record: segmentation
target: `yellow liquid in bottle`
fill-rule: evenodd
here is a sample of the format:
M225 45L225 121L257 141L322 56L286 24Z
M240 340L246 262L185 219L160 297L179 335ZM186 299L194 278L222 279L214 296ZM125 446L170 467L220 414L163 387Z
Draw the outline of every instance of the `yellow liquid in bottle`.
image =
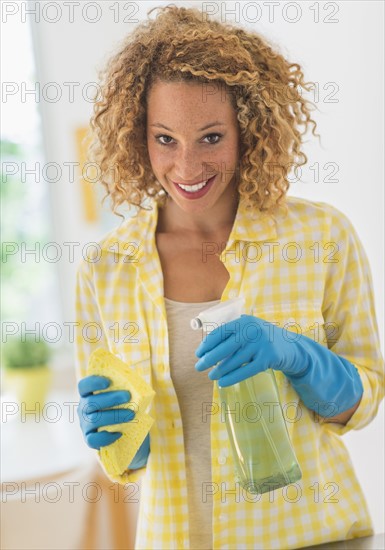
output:
M251 493L264 493L282 487L299 480L302 476L289 436L283 415L273 371L269 369L239 383L224 388L218 387L220 398L222 402L222 421L225 421L233 453L236 470L236 476L243 488Z

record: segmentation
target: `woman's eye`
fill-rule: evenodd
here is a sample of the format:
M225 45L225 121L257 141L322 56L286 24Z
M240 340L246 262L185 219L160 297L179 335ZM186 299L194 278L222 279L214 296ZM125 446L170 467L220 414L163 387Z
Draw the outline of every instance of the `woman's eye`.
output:
M157 135L159 136L155 136L155 139L162 145L169 145L173 138L167 135ZM208 143L213 145L219 143L221 136L222 138L222 134L216 133L211 133L213 134L209 134L202 139L212 138L216 138L215 141L209 141ZM171 141L166 141L166 142L163 140L171 140Z
M162 145L167 145L171 142L164 143L163 141L159 141L162 137L162 139L164 138L172 140L170 139L173 139L169 136L165 135L158 135L160 136L156 136L156 138L159 142Z
M210 134L205 137L206 138L204 139L213 137L220 138L215 141L210 143L212 144L215 144L219 142L221 137L222 137L222 134L212 133L214 134Z

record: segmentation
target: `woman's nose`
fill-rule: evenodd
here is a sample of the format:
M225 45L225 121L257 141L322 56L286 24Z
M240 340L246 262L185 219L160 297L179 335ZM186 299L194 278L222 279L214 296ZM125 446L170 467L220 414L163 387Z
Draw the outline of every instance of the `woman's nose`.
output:
M203 181L212 175L213 169L211 165L207 162L192 148L188 148L186 147L179 151L174 158L174 170L180 179L182 181L192 183Z

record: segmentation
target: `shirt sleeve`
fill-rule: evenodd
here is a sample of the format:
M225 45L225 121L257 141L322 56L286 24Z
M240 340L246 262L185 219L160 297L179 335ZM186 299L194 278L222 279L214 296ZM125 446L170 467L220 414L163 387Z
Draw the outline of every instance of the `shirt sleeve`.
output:
M103 327L102 320L100 315L92 278L92 263L84 260L80 265L77 273L76 292L75 359L76 376L78 381L86 375L89 358L93 351L101 347L108 349L108 342Z
M93 351L101 347L109 350L108 342L103 325L102 315L99 309L93 278L93 263L84 260L80 265L77 273L76 290L76 312L75 335L75 368L77 381L86 376L89 358ZM100 457L100 452L96 451L98 461L107 477L113 481L121 484L132 483L140 479L142 473L142 469L134 470L127 469L121 476L113 477L107 472Z
M326 265L326 275L323 310L328 346L332 351L350 361L357 369L363 384L363 394L360 404L346 425L334 423L324 423L325 428L341 435L352 429L361 429L373 419L384 396L384 360L381 352L379 335L374 302L372 277L369 262L363 246L351 222L342 212L328 205L330 216L330 243L322 243L335 247L336 254L330 255L330 260Z

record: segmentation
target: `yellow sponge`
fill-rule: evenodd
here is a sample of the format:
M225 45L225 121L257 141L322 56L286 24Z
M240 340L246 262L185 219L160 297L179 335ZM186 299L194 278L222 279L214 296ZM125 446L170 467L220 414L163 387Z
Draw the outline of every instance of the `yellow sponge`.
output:
M126 408L135 411L135 416L133 421L101 427L97 431L121 432L122 436L113 443L99 450L99 455L106 471L112 479L117 479L125 472L148 433L154 421L145 411L152 401L155 394L154 390L136 373L129 366L107 350L100 348L91 353L87 371L87 375L99 375L104 376L111 380L110 386L105 390L101 390L94 393L118 390L128 390L132 396L130 402L109 408Z

